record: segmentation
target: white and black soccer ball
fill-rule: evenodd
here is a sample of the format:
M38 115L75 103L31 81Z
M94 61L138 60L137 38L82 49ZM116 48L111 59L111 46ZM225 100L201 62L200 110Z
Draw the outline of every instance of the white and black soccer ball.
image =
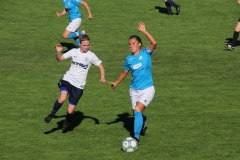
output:
M122 142L122 150L125 152L132 152L136 151L138 147L138 143L135 139L131 137L129 137L125 138Z

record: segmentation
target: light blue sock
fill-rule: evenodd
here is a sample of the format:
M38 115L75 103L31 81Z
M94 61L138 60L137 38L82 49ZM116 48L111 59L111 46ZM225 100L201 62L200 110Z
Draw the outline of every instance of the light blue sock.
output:
M74 39L76 43L78 46L79 48L80 46L80 38L76 38Z
M68 35L68 39L72 39L78 36L77 34L79 33L73 32Z
M72 39L78 37L78 36L82 36L82 32L81 31L79 32L73 32L68 35L68 39Z
M134 112L134 137L135 137L139 139L141 130L142 129L143 121L143 117L141 112Z

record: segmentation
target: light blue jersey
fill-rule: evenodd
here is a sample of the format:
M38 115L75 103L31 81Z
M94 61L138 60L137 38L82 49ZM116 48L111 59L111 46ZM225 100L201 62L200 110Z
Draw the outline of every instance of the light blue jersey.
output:
M151 55L153 51L151 50L147 47L139 52L140 53L136 56L133 54L130 55L126 57L124 66L124 70L126 70L131 71L132 75L132 79L130 85L130 87L131 89L140 90L153 86L153 82L152 73L151 68L152 70L152 64Z
M79 10L79 4L83 1L81 0L62 0L64 8L67 10L69 17L69 22L70 22L75 19L78 18L82 18L82 16Z

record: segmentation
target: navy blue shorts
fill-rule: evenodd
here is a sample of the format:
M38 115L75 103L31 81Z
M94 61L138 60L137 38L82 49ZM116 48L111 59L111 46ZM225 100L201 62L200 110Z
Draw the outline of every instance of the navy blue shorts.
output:
M80 89L74 86L67 81L63 80L61 80L58 82L58 86L60 89L60 91L64 91L63 90L68 92L69 98L68 97L69 101L69 104L76 106L78 102L83 94L83 89Z

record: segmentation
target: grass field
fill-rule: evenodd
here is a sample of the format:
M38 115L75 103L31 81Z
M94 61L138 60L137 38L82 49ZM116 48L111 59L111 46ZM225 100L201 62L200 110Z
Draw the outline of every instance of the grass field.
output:
M120 150L122 140L129 135L132 128L132 114L128 92L131 77L130 75L113 91L108 84L99 84L99 69L93 65L89 72L85 89L68 132L62 134L61 127L66 111L67 103L64 104L57 114L57 117L48 124L44 122L59 94L57 83L70 66L70 61L57 62L55 58L55 44L60 43L65 43L64 51L76 43L72 40L63 39L61 35L68 23L68 17L55 18L55 11L62 11L62 2L45 0L39 1L22 0L18 1L8 0L10 1L1 1L0 28L1 84L0 97L1 104L0 121L0 160L33 159L54 159L59 160L66 159L77 160L101 159L118 160L133 159L166 160L170 159L177 160L209 159L220 160L240 160L240 127L239 123L240 85L240 49L238 45L233 52L225 51L223 44L231 40L234 28L240 15L239 6L236 1L220 0L203 1L181 0L174 0L182 6L180 15L169 16L165 13L165 4L160 0L145 1L131 0L118 1L110 0L101 1L95 0L86 0L92 11L93 19L89 22L84 6L80 7L83 17L83 21L80 29L84 29L91 38L91 50L101 59L106 70L106 81L114 81L122 70L125 57L129 54L128 37L136 33L142 38L144 47L148 46L148 40L137 29L137 21L145 22L147 30L156 38L158 45L152 57L153 61L153 74L156 93L153 101L144 113L148 116L148 129L146 135L141 137L141 142L136 153L125 153Z

